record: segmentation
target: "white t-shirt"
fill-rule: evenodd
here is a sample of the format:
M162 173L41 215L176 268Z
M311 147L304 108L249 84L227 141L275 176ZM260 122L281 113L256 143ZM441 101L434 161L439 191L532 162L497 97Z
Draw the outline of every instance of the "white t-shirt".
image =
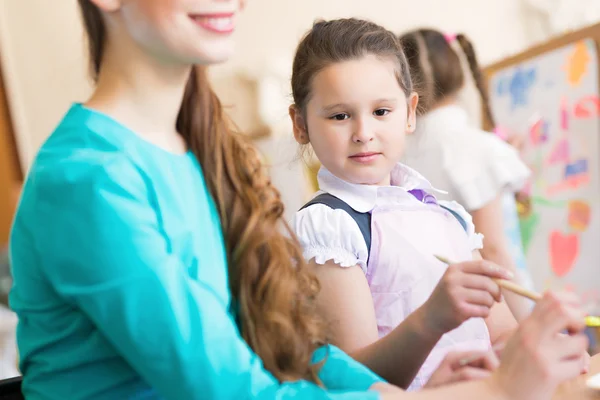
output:
M481 208L494 199L505 190L516 192L523 187L531 172L520 158L517 150L494 135L469 125L467 112L459 106L451 105L433 110L418 119L416 131L407 137L406 146L402 162L425 176L437 188L448 192L446 199L456 200L470 212Z

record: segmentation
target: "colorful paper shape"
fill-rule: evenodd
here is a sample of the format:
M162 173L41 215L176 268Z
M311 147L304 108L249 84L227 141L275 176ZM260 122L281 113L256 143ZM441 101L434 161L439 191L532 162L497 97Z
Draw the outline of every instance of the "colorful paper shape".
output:
M560 121L560 125L562 130L564 131L568 131L569 125L569 106L566 97L563 96L561 100Z
M580 232L584 232L588 227L590 223L591 217L591 209L590 205L586 202L582 200L573 200L569 202L568 211L569 209L568 220L569 226L575 231Z
M529 216L520 219L520 227L523 249L526 254L528 250L535 231L540 221L540 217L539 213L534 212L529 214Z
M504 93L506 90L505 84L508 83L508 92L511 97L511 108L514 109L520 106L526 106L528 103L528 92L532 87L536 79L536 68L524 68L519 66L515 70L514 74L508 78L508 82L503 82L503 83L499 85L497 89L499 93Z
M549 186L545 190L547 196L552 197L557 195L561 193L570 192L582 186L589 185L591 180L589 172L576 175L572 175L565 179Z
M588 172L588 161L585 159L581 159L566 165L564 175L565 179L585 174Z
M548 122L541 118L535 122L530 126L529 133L530 141L533 146L537 146L544 143L548 140L548 136L549 126Z
M547 163L551 165L560 164L565 164L569 162L570 156L569 143L567 139L564 138L558 141L552 150L548 159Z
M583 98L577 102L574 108L574 116L577 118L597 118L600 114L600 100L597 96L591 95L593 96L587 96Z
M583 77L586 75L591 58L588 48L585 41L581 41L576 44L572 53L567 57L567 61L564 68L567 73L567 81L573 88L579 85Z
M577 258L579 251L579 237L575 234L564 234L558 231L553 231L550 235L550 261L552 270L557 277L563 277L569 273L573 267L574 263Z

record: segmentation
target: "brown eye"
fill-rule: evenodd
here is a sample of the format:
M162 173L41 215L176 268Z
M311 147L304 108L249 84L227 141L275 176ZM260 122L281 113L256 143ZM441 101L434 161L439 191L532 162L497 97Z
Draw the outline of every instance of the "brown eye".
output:
M338 113L340 114L333 115L330 119L338 121L342 121L348 119L349 117L349 115L344 113Z
M379 116L379 117L387 115L390 111L391 110L383 109L379 109L374 111L374 115Z

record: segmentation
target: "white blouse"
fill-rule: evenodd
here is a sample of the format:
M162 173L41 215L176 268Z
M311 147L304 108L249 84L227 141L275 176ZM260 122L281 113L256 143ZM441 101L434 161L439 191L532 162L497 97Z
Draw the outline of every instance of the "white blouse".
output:
M494 199L505 190L516 192L524 186L531 173L529 169L520 158L517 150L493 134L469 126L467 112L459 106L452 105L436 109L419 118L416 131L407 137L403 163L415 169L427 177L434 185L450 194L442 198L458 200L468 211L478 210Z
M296 234L303 249L303 255L306 260L314 260L318 264L324 264L330 260L342 267L360 266L366 274L369 252L364 238L355 220L344 210L334 209L322 204L314 204L297 212L292 222L292 228ZM407 191L420 188L432 195L445 193L434 188L421 174L402 164L398 164L392 172L392 186L385 187L353 184L343 181L324 168L319 171L318 176L320 191L316 195L327 192L342 200L355 210L362 213L371 211L377 207L393 204L398 205L406 204L412 207L428 207ZM483 235L476 233L470 214L456 201L437 201L442 205L457 213L466 222L470 248L474 250L483 248Z

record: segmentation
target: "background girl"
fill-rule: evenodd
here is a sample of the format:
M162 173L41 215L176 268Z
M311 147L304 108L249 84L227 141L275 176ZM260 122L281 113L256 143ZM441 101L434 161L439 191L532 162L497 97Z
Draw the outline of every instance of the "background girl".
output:
M531 288L531 279L526 267L521 241L515 194L525 184L530 172L519 156L518 151L497 137L470 125L468 115L458 102L458 96L466 81L460 51L464 54L481 97L485 118L493 125L494 121L490 107L484 80L472 45L465 35L445 35L433 29L421 29L401 35L400 40L408 60L413 78L419 83L421 97L417 127L413 135L407 136L406 149L402 161L426 176L432 184L448 193L440 198L456 200L464 206L472 216L476 230L484 235L484 245L481 251L483 258L508 268L516 274L516 282ZM514 316L520 320L531 311L531 303L516 294L505 292L505 298Z

